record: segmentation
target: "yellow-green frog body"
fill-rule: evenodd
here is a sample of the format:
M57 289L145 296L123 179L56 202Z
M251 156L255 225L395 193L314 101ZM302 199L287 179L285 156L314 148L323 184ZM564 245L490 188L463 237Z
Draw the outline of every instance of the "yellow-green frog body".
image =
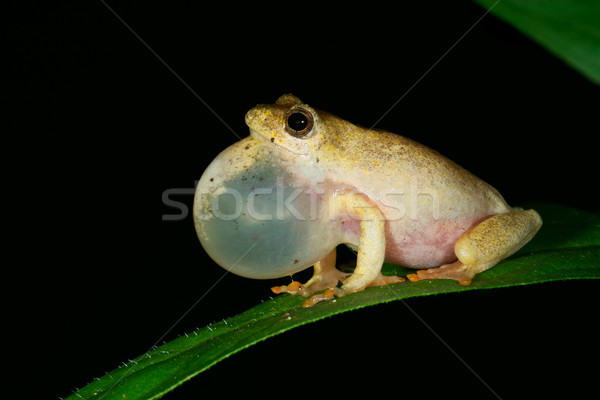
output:
M335 295L339 296L371 286L402 281L400 277L385 277L379 274L383 260L421 270L409 276L412 281L433 278L451 278L467 285L477 273L491 267L517 250L533 237L541 225L541 219L535 211L512 210L495 189L445 157L423 145L394 133L357 126L326 112L316 110L291 95L283 95L273 105L258 105L246 114L246 123L250 129L250 136L231 146L219 155L207 169L198 184L194 212L198 235L205 249L217 263L235 273L252 278L271 278L289 275L315 265L315 274L307 284L276 288L275 291L311 295L322 289L329 289L326 294L313 296L307 306ZM357 250L357 266L352 276L335 270L335 246L344 243Z

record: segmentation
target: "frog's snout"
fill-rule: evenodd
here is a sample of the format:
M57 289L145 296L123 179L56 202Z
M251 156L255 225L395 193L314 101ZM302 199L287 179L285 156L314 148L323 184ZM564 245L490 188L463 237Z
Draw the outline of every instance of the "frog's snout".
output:
M246 113L245 118L245 122L248 127L252 129L253 127L253 125L257 117L258 111L257 112L257 107L254 107Z
M252 136L258 139L264 140L265 137L267 137L264 121L263 110L261 110L259 106L253 108L247 112L245 118L245 122L249 129Z
M285 112L279 107L275 107L271 105L264 105L260 104L246 112L245 121L250 130L251 134L257 138L270 140L270 139L284 134L284 124Z
M245 124L249 127L250 131L259 134L259 136L268 136L268 132L272 132L276 128L273 124L272 119L273 119L273 115L272 111L258 104L257 106L248 111L245 116Z

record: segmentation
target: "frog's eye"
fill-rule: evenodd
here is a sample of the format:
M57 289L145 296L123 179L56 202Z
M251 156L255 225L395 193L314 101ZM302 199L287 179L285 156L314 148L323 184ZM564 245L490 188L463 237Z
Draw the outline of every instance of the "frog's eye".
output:
M312 130L314 123L314 118L311 113L303 109L293 109L287 114L286 119L286 123L285 128L287 132L291 135L295 137L301 138L309 134Z

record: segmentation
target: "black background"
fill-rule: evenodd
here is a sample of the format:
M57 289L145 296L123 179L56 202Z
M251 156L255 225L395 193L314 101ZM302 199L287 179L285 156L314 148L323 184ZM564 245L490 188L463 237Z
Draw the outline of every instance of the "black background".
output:
M256 281L229 275L213 286L225 272L206 256L195 236L191 215L180 221L162 221L163 216L178 213L163 203L163 191L175 188L190 189L216 154L248 133L242 117L254 104L273 102L280 94L292 92L309 104L369 127L403 96L402 100L376 125L418 140L446 155L496 187L512 205L541 200L592 210L599 208L594 186L599 88L514 29L489 14L456 45L457 41L486 11L468 1L438 2L423 4L361 3L325 4L237 4L109 2L119 17L101 2L66 2L18 11L9 23L9 85L15 89L8 112L9 132L4 148L6 181L9 216L16 219L8 247L19 255L8 269L7 331L14 336L4 343L15 350L14 371L28 382L8 387L28 398L59 398L147 350L206 292L206 296L174 328L164 340L234 315L269 297L273 281ZM492 392L400 301L345 314L287 332L234 355L167 395L167 399L239 394L326 396L352 394L360 388L378 394L495 398ZM598 358L595 283L575 281L407 300L408 305L503 399L557 393L582 393L592 387L590 362ZM191 194L173 198L191 207Z

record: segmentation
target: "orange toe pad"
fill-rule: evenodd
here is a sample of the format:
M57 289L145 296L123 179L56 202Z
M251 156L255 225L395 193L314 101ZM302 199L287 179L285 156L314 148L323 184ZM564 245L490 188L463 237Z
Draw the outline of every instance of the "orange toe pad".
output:
M473 277L473 274L469 272L468 268L459 261L457 261L452 263L443 265L437 268L426 269L417 271L416 274L408 274L407 277L411 282L416 282L421 280L436 279L452 279L457 281L462 285L469 285Z
M303 287L301 283L297 281L292 281L289 285L277 286L271 287L271 291L276 294L287 293L294 295L299 293L302 289Z
M314 295L309 298L305 301L304 302L302 306L305 308L309 308L322 301L325 301L330 299L334 296L334 292L335 293L333 289L329 289L322 292L324 293Z

